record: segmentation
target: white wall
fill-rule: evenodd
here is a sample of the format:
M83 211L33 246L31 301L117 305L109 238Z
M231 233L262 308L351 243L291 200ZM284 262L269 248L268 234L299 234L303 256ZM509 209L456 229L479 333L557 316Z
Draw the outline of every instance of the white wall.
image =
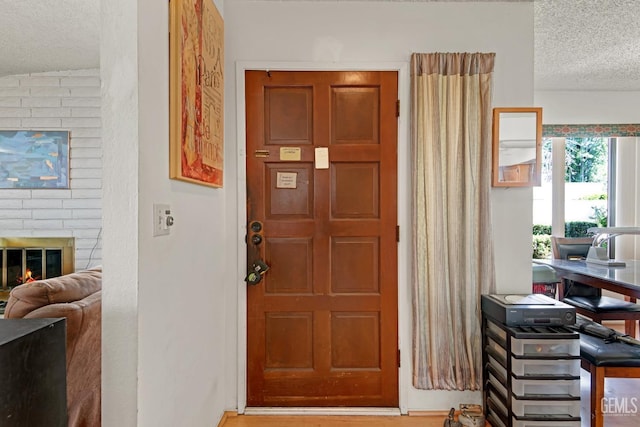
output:
M75 70L0 77L0 130L70 130L70 189L0 189L0 236L5 237L75 237L75 268L79 270L101 264L101 245L99 234L101 229L102 205L101 196L102 178L102 136L100 108L100 82L98 70Z
M228 264L235 264L235 256L225 248L225 197L228 192L236 192L232 178L223 189L215 189L169 179L168 138L168 3L154 0L113 0L101 2L101 73L103 81L104 157L104 217L103 368L103 426L215 426L222 414L226 399L233 391L225 387L226 326L225 279ZM152 237L152 203L170 204L175 221L169 236ZM222 1L215 1L223 17Z
M390 64L405 65L405 73L400 76L401 103L408 106L409 80L407 70L412 52L496 52L494 106L528 106L533 100L533 3L507 3L329 2L262 2L235 0L225 2L226 119L226 173L237 176L239 200L227 186L227 225L234 235L228 236L227 247L235 247L242 266L244 246L241 239L244 232L244 150L242 82L242 66L277 69L280 62L287 70L299 64L300 69L366 69L385 68ZM487 244L496 246L498 291L528 291L531 283L531 260L532 190L528 189L497 189L492 192L496 241ZM401 410L442 410L466 401L480 401L480 394L471 392L420 391L411 386L411 326L409 269L410 237L406 231L401 237L400 258L400 335L402 355L401 382ZM238 403L243 410L244 358L243 346L244 332L243 317L246 307L243 291L236 297L230 291L226 296L230 307L239 307L239 315L230 312L226 320L230 336L239 327L238 353L229 352L227 363L229 370L227 388L236 389L236 377L240 378ZM399 170L399 219L402 230L410 230L409 204L410 174L408 168L402 166ZM409 165L408 108L404 108L400 123L399 165ZM233 286L244 287L241 277L242 268L238 267ZM237 402L233 396L225 404L233 409ZM233 80L236 64L240 69ZM235 372L235 359L241 360Z
M543 108L543 124L617 124L640 123L640 91L535 91L535 105Z

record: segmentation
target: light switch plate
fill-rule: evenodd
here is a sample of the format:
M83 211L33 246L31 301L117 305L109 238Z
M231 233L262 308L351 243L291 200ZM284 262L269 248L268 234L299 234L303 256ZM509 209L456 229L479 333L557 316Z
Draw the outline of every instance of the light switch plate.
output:
M171 217L171 212L169 204L153 204L153 236L169 235L170 231L170 227L167 221L168 218Z

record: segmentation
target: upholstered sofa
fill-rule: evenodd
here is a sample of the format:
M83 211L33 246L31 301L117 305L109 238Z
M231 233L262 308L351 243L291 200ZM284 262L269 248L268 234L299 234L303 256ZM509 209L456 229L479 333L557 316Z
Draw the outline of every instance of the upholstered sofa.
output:
M68 423L69 427L95 427L101 425L101 305L102 271L101 266L92 269L80 271L62 276L23 284L14 288L11 292L5 310L4 318L66 318L67 339L66 346L67 390Z

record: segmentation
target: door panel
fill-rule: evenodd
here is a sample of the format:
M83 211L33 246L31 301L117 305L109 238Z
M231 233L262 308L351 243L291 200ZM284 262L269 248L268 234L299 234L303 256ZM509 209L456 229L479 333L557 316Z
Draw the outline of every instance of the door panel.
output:
M314 175L312 163L300 163L293 165L271 164L267 163L266 166L265 186L264 190L267 204L266 209L266 215L268 219L279 220L310 219L314 219L314 208L313 179ZM278 173L282 177L283 174L295 174L296 182L296 188L278 188Z
M346 162L332 165L331 194L332 198L331 209L332 217L338 219L379 218L379 164L375 162L366 162L356 163Z
M247 212L249 224L259 220L263 228L259 231L247 230L247 266L263 259L270 267L257 285L248 285L247 356L248 363L247 402L249 406L398 406L396 192L397 72L281 72L247 71L246 77L247 137ZM314 161L317 147L327 147L329 155L328 168L319 169ZM262 239L252 240L257 233Z
M375 237L347 237L337 236L332 238L331 259L331 289L333 294L371 293L376 295L380 290L378 270L379 239Z
M370 88L338 87L332 89L333 94L332 101L332 144L377 144L379 127L378 120L379 90L375 87Z
M281 370L305 368L313 369L313 312L292 312L290 313L266 313L265 318L266 341L270 343L267 349L265 364L266 370ZM289 337L296 337L295 341Z
M265 145L293 144L300 145L304 144L313 145L312 138L312 109L313 87L265 87Z
M313 294L312 278L313 252L312 239L308 238L286 237L274 237L268 239L265 249L265 256L273 266L286 266L286 268L275 268L269 271L268 280L265 280L265 294Z

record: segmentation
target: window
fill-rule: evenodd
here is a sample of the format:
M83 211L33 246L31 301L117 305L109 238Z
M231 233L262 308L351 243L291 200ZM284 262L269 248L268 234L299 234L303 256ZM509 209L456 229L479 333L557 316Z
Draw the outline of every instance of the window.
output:
M611 159L611 153L615 153L615 138L599 137L569 137L567 138L547 138L543 139L541 186L533 189L534 258L546 258L551 256L549 236L583 237L587 236L586 230L590 227L609 225L609 190L614 183L615 175L615 158ZM562 165L561 169L554 171L554 164Z
M598 138L566 138L565 143L565 197L564 210L565 234L569 237L582 237L586 235L586 229L567 227L567 225L577 223L587 223L591 226L607 226L608 208L607 203L609 178L608 173L611 160L608 156L610 144L616 143L608 138L596 137Z
M579 226L564 226L581 221L595 222L599 225L620 226L637 226L640 222L640 174L637 170L640 158L640 124L588 125L543 125L542 186L533 188L533 258L550 257L550 234L572 236L581 231ZM630 236L623 236L610 243L611 256L640 260L640 240ZM562 168L554 168L559 163Z
M640 132L640 124L620 124L616 125L543 125L542 173L541 186L533 188L533 258L545 258L550 256L550 246L549 235L584 236L587 224L632 226L640 222L640 218L635 212L637 189L640 183L640 177L635 172L640 156L640 150L636 149ZM616 199L616 193L626 195ZM562 168L552 167L559 164Z

